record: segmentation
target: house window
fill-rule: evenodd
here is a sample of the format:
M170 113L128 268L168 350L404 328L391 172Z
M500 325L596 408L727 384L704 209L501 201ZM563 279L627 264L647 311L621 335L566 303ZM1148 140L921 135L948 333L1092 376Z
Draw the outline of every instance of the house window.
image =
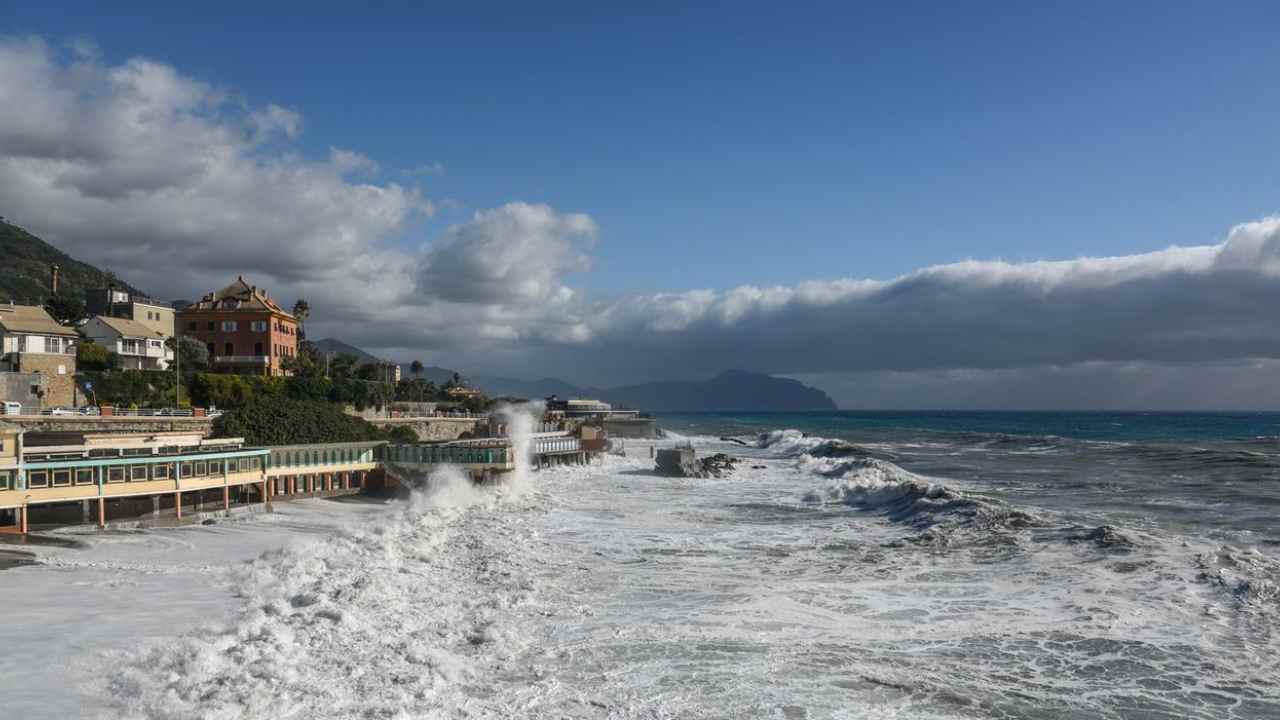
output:
M54 487L65 487L71 485L71 470L55 470L52 474Z
M145 465L134 465L130 467L130 480L134 482L142 481L146 481L148 477L148 467Z
M259 342L255 343L254 350L254 356L261 356L264 354L263 349L263 343Z
M224 332L232 332L237 331L238 327L237 321L222 321L221 326L221 330Z
M194 476L204 477L207 473L207 466L205 462L201 461L195 463L195 467Z
M241 458L239 461L239 472L246 472L251 470L250 458Z
M12 473L9 471L0 471L0 491L6 491L11 489L13 484L12 479Z
M156 480L165 480L169 479L170 471L170 464L158 464L152 466L152 477Z
M77 485L89 485L94 484L94 471L90 468L82 468L76 470L75 483Z
M225 349L225 355L231 356L235 354L234 351L234 346L232 342L227 342L224 347Z
M209 357L213 357L216 355L214 343L207 343L207 349Z
M196 321L189 321L187 324L187 330L193 332L197 330L198 324Z
M113 483L125 482L125 468L122 466L113 466L108 469L108 482Z
M47 471L40 470L42 471L32 471L28 473L28 488L41 488L48 487L49 479Z
M263 332L267 331L267 321L251 321L251 330L254 332Z
M183 462L180 466L180 477L184 478L192 476L192 463L188 462Z
M208 321L207 324L207 330L212 331L216 329L216 323L213 321Z

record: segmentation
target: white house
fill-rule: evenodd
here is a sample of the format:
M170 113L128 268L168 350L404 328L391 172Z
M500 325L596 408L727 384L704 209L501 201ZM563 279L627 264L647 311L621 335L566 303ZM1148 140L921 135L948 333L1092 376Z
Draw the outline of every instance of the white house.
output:
M166 370L173 359L173 352L165 346L163 333L136 320L98 315L88 320L79 330L84 336L118 355L121 369Z

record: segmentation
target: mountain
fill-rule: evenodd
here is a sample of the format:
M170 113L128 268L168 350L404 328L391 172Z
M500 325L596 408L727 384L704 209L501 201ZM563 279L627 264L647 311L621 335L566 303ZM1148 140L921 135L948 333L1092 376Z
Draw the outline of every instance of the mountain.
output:
M326 338L311 342L318 352L335 356L346 354L355 356L359 360L360 364L381 363L385 361L354 346L333 338Z
M476 376L470 380L477 387L485 391L487 395L532 398L544 398L553 394L563 398L599 398L604 391L599 389L577 386L562 380L551 378L529 381L490 376Z
M754 412L836 410L837 406L825 392L791 379L737 370L728 370L706 381L690 382L666 382L648 383L608 389L603 392L603 399L617 406L632 407L654 412L697 411L721 411Z
M106 272L86 263L77 260L16 225L0 220L0 291L0 302L13 301L20 304L41 304L51 293L51 265L59 265L59 293L83 299L86 290L104 288L111 284L134 295L146 294Z
M540 399L554 394L564 398L598 398L619 407L636 408L652 412L706 411L768 412L837 410L837 406L825 392L791 379L738 370L730 370L704 381L666 382L647 383L604 389L580 386L555 378L546 378L530 381L492 376L463 377L469 385L480 389L492 397L517 397ZM349 353L367 362L382 362L375 357L353 346L331 338L314 342L322 352ZM438 385L446 384L456 372L448 368L427 366L422 376ZM412 379L409 363L400 364L403 379Z
M731 369L705 381L665 382L647 383L604 389L577 386L554 378L532 381L480 376L474 379L474 384L490 395L507 395L539 399L555 393L563 398L574 397L597 398L620 407L631 407L653 412L706 411L726 411L749 412L835 410L837 406L825 392L791 379Z
M421 377L439 386L448 383L456 373L461 377L463 375L454 370L437 366L425 366ZM411 367L411 363L400 363L402 379L412 379L415 377L412 372Z

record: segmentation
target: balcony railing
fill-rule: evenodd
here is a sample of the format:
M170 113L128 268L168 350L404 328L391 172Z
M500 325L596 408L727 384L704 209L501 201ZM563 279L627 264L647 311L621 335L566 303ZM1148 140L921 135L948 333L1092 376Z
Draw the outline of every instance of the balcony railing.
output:
M230 364L249 364L268 365L270 361L269 356L261 355L218 355L213 358L213 363Z

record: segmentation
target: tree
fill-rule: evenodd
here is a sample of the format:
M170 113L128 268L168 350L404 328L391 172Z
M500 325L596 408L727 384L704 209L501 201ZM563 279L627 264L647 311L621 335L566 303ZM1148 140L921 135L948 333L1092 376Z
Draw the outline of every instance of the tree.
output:
M305 322L308 318L310 313L309 303L303 298L299 298L295 303L293 307L292 313L299 323L299 339L305 339Z
M118 370L119 366L119 356L109 350L104 346L88 341L83 341L77 344L77 368L82 372Z
M166 346L169 350L174 352L182 373L188 379L196 373L206 371L209 366L209 358L207 346L194 338L185 336L171 337L166 340Z
M414 360L410 365L410 371L413 376L418 377L422 375L425 370L424 364L419 360Z
M325 364L324 359L313 343L304 340L299 343L297 355L285 358L283 364L284 369L290 372L293 377L323 378L325 374Z
M306 443L351 442L381 440L386 437L378 428L360 418L346 414L336 405L324 402L304 401L283 397L260 397L251 399L246 404L221 416L215 423L215 434L220 437L243 437L248 444L257 446Z
M70 325L85 319L87 312L85 303L83 299L60 292L46 299L44 306L53 319L64 325Z

